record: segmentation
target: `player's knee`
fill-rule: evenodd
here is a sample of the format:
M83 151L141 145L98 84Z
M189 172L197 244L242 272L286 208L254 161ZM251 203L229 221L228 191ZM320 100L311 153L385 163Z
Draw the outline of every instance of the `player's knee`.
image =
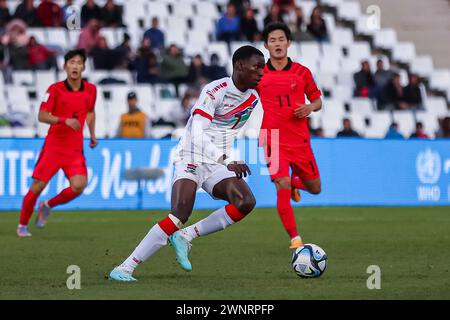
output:
M186 203L181 202L176 205L177 206L172 207L171 214L178 218L183 224L186 223L189 218L191 214L191 210L187 209L191 206L186 202Z
M78 183L73 183L71 186L72 190L76 193L82 193L84 190L86 186L86 182L76 182Z
M291 188L290 179L278 179L280 180L275 180L274 182L276 186L277 190L288 189L290 189Z
M39 181L34 181L30 189L33 193L37 195L41 194L42 192L45 188L47 184L45 182Z
M315 184L310 187L308 191L312 194L315 194L316 195L321 193L321 185L319 184Z
M252 194L247 194L249 195L242 196L237 198L235 202L236 207L239 211L240 212L245 215L249 214L254 208L256 204L256 200Z

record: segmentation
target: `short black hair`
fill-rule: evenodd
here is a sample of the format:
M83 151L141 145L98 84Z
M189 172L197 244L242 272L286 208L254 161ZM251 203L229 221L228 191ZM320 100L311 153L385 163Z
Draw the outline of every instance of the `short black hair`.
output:
M254 55L258 55L264 57L264 54L258 49L252 46L248 45L244 45L236 50L233 55L232 57L232 61L233 67L237 61L242 60L246 60L250 58Z
M286 38L289 40L291 40L291 31L288 26L284 23L280 22L272 22L268 24L267 24L264 29L263 32L263 39L266 44L268 42L268 38L270 33L276 30L282 30L285 34Z
M87 58L85 49L74 49L76 50L71 50L66 53L64 57L64 62L67 63L67 61L78 55L82 57L83 63L85 63Z

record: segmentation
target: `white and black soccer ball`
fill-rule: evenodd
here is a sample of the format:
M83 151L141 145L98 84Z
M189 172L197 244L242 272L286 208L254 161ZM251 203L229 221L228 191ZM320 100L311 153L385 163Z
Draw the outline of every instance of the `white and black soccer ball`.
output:
M305 244L294 251L292 258L292 266L295 272L299 277L304 278L316 278L321 276L324 272L327 266L327 256L325 252L322 248L317 245L313 244Z

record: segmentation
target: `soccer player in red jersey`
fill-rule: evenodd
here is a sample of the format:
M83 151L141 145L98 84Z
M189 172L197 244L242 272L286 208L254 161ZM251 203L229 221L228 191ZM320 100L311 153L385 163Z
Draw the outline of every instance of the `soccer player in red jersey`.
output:
M263 78L258 86L264 113L260 137L260 143L265 149L265 153L271 179L275 184L277 191L277 209L285 229L291 238L290 248L294 249L304 245L297 229L293 210L290 200L299 201L300 197L299 189L306 190L313 194L319 194L321 190L321 182L319 172L310 143L310 135L307 122L307 118L312 112L320 110L322 106L321 93L317 87L309 69L299 63L294 62L288 57L287 52L290 45L290 30L285 24L277 22L267 25L263 32L264 45L271 57L265 65ZM306 104L305 96L311 102ZM290 173L292 169L292 178Z
M67 80L53 84L49 87L40 107L38 118L40 122L50 124L48 133L34 169L32 185L24 198L20 215L20 223L17 228L17 236L22 237L32 236L28 229L28 224L38 197L55 174L62 168L71 185L53 198L39 204L38 215L36 219L36 225L40 228L44 227L50 208L69 202L81 194L87 183L87 170L85 158L83 152L83 127L86 120L90 134L90 148L96 147L97 143L95 135L95 116L96 86L82 79L82 73L85 67L86 55L83 49L69 51L65 56L64 68L67 74Z

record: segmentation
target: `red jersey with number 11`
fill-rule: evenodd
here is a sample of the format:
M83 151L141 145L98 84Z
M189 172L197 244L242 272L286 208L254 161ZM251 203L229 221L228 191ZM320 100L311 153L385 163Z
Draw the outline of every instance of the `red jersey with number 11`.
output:
M281 70L276 70L271 63L270 58L265 66L264 71L264 75L257 88L264 111L264 115L261 129L266 129L268 141L270 144L270 130L275 129L279 129L279 139L280 147L285 148L294 148L309 145L310 141L310 136L306 117L300 120L294 116L294 109L296 109L298 104L304 104L306 96L311 103L322 95L317 87L310 71L307 67L295 62L288 58L288 64Z
M72 118L78 119L81 125L81 129L76 131L64 124L52 124L45 139L45 148L52 149L56 149L62 152L81 152L83 149L83 129L87 113L94 110L96 98L96 87L83 79L80 89L74 92L67 80L53 84L49 87L39 109L44 110L57 117Z

